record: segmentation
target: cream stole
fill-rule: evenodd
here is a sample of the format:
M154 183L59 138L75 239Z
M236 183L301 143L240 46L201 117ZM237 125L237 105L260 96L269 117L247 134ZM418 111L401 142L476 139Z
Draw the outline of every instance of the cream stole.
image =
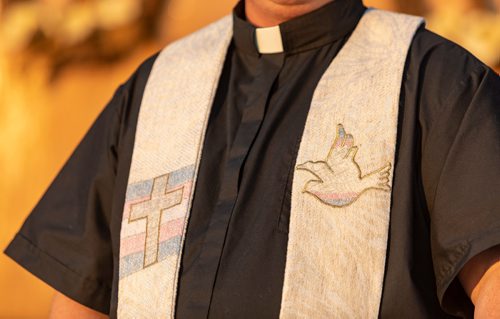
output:
M293 181L288 246L280 318L375 318L378 314L384 274L390 212L391 192L400 87L405 60L411 40L423 18L369 8L363 16L349 39L322 77L314 93L301 142ZM164 48L156 60L146 86L139 115L120 233L118 311L118 318L173 318L181 255L208 117L232 33L232 16L227 16L207 27Z

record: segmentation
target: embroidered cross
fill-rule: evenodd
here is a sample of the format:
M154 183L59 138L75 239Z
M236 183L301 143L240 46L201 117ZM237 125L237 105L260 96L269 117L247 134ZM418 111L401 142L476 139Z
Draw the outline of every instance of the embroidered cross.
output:
M168 184L169 174L165 174L154 178L153 185L150 197L143 201L131 205L131 209L129 217L129 223L135 221L145 218L146 220L146 233L144 255L144 267L146 267L157 262L159 246L159 237L162 213L166 210L178 205L182 202L183 191L184 187L173 190L168 190Z

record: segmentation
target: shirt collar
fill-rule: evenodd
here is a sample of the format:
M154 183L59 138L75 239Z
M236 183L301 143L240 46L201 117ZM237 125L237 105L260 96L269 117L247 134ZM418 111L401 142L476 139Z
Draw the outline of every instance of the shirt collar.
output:
M233 10L233 39L237 49L249 54L260 55L259 50L256 39L258 33L266 33L262 36L265 38L273 37L272 42L276 42L269 48L279 50L280 46L280 36L282 51L286 54L291 54L317 48L340 39L352 31L356 25L366 9L361 0L335 0L313 11L282 23L273 28L257 28L245 19L244 4L244 0L240 0Z

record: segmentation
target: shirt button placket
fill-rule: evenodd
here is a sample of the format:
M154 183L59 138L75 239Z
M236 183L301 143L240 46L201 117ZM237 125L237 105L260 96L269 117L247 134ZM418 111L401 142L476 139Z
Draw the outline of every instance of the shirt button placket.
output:
M260 91L256 92L255 98L251 99L243 112L241 122L238 128L234 141L231 146L224 164L224 173L216 206L208 227L199 259L199 265L203 270L204 276L200 280L200 289L206 288L202 293L201 304L193 305L199 316L203 311L203 317L208 318L213 291L205 287L214 288L226 236L233 209L238 198L239 179L245 160L253 142L257 135L264 116L269 95L275 81L283 65L284 59L284 54L260 55L260 71L256 81L255 87L260 87Z

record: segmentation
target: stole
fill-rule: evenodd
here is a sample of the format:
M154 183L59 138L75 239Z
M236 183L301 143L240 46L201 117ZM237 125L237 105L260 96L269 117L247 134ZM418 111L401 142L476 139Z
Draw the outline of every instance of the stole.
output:
M289 232L280 318L374 318L378 316L382 292L387 249L398 115L399 97L406 57L415 32L424 20L420 17L368 8L348 40L322 76L314 92L298 152L293 178ZM206 27L165 47L156 59L146 85L140 108L120 232L118 299L117 318L174 318L175 302L181 256L209 113L232 34L232 17L228 15Z

